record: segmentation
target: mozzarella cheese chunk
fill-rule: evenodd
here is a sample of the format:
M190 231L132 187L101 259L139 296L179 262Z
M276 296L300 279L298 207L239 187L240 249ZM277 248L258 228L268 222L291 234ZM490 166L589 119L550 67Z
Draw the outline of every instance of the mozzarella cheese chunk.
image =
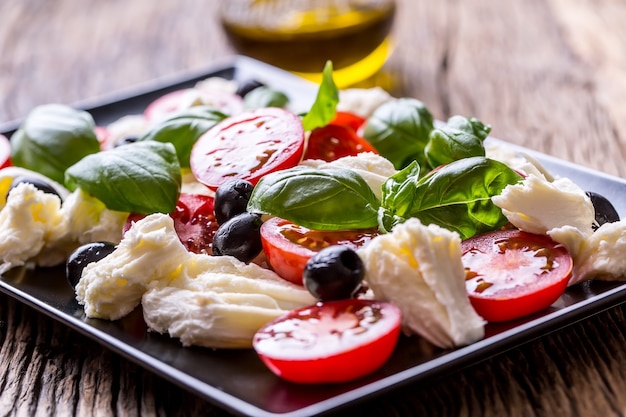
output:
M534 159L515 150L511 146L493 139L489 139L484 142L485 157L499 161L505 164L515 171L522 173L527 176L532 174L536 176L543 177L549 180L553 180L553 179L550 173Z
M272 272L255 264L246 264L228 256L219 257L188 252L178 238L170 216L156 213L137 221L127 232L115 251L101 260L86 267L76 288L77 301L84 306L86 316L115 320L127 315L141 303L145 320L151 330L180 338L182 344L212 347L250 347L253 334L265 323L289 310L314 304L315 300L304 288L285 281Z
M263 325L290 310L314 304L316 300L305 290L279 278L272 272L253 264L246 265L231 257L213 257L205 256L209 264L205 270L195 277L184 276L171 283L168 287L151 289L144 294L142 301L145 321L152 330L179 338L184 346L193 345L217 348L250 348L253 336Z
M583 190L567 178L559 178L551 182L542 177L531 174L520 183L507 186L499 196L492 197L492 202L502 209L503 213L512 224L524 231L537 234L547 234L554 240L564 245L573 257L575 257L584 239L593 233L592 227L595 221L595 213L593 205L590 199Z
M108 210L101 202L79 189L71 193L61 185L40 174L22 168L10 167L0 171L0 195L6 195L14 178L22 176L39 180L52 186L64 198L63 202L55 195L44 193L29 183L20 185L13 190L0 207L0 220L2 229L0 233L0 272L19 266L31 261L40 266L53 266L63 263L67 258L80 244L96 241L120 242L122 228L128 214ZM26 185L26 189L21 188Z
M48 238L43 249L35 258L36 264L40 266L53 266L63 263L76 248L85 243L106 241L115 244L121 240L123 226L129 213L108 210L103 203L81 189L77 189L69 195L62 204L60 214L63 220L62 224L56 227Z
M97 262L90 263L86 266L76 287L77 301L83 305L87 316L114 320L122 317L131 312L139 303L144 292L151 286L164 286L177 276L178 270L191 257L179 240L174 230L172 220L168 215L153 214L137 222L125 234L118 246L111 254Z
M126 137L135 136L140 136L148 130L149 126L148 122L141 113L134 115L126 115L111 123L106 127L107 131L107 135L104 141L101 145L102 149L106 150L114 148L118 144Z
M437 346L447 348L469 344L483 338L485 321L477 314L471 305L465 287L465 273L461 258L461 240L458 234L434 225L425 226L417 219L413 218L395 227L390 233L376 237L364 248L358 251L364 262L366 273L365 279L373 292L374 298L393 302L402 311L403 327L409 332L418 334Z
M50 185L64 200L70 193L65 187L41 174L24 168L11 166L0 170L0 210L6 205L6 197L14 179L20 177L29 178L39 180Z
M372 88L350 88L339 91L339 101L337 105L337 110L340 111L350 112L364 118L370 117L378 107L385 103L394 99L390 94L380 87L376 87Z
M608 281L623 280L626 275L626 258L623 253L626 253L626 220L622 220L612 223L606 223L601 226L592 234L583 239L575 258L573 273L569 283L570 285L587 280L593 279L610 280ZM559 238L559 236L554 236L553 239Z
M60 213L61 200L56 196L39 190L31 184L25 183L19 185L10 192L5 205L0 212L0 251L1 257L0 274L14 267L21 266L40 253L46 243L57 228L65 228L65 222Z
M231 94L235 94L239 86L239 82L235 80L231 80L220 77L210 77L196 83L195 88L203 91L218 92L222 92Z
M547 235L567 249L574 261L574 265L569 285L592 279L611 280L623 279L626 274L626 258L622 255L626 249L626 221L622 220L617 222L604 224L594 232L592 226L595 221L595 212L592 202L585 192L568 179L560 178L551 182L531 174L522 183L506 187L500 196L493 197L494 203L503 209L503 213L517 227L528 232Z
M68 219L68 227L67 234L72 240L82 244L92 242L105 241L117 244L121 239L123 226L129 213L110 210L99 200L79 188L70 194L63 203L61 210L64 217Z
M179 338L183 346L194 345L215 348L249 348L254 334L263 326L285 311L272 307L265 296L252 294L222 294L211 291L198 292L172 287L166 287L159 290L152 290L146 293L143 298L144 318L150 329L162 333L169 333L171 337Z

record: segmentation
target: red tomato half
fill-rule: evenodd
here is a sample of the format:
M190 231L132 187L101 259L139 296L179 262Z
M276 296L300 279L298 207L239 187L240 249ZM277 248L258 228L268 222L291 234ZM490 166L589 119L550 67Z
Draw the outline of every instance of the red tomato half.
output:
M196 194L189 194L181 193L175 209L170 215L174 221L174 227L181 242L190 252L211 254L211 248L214 236L218 226L214 216L214 201L212 197ZM123 228L124 233L131 227L132 223L138 221L146 215L130 214Z
M331 123L331 124L345 126L350 128L356 132L358 132L362 125L365 123L366 119L353 113L349 112L341 111L337 111L335 117Z
M487 321L498 322L519 318L546 309L558 299L565 290L571 275L573 261L566 248L546 236L527 233L513 229L492 232L476 236L462 242L463 262L466 272L466 286L470 300L477 313Z
M106 127L102 126L95 126L94 131L98 140L102 148L105 145L110 136L111 136L109 131Z
M244 107L243 100L237 95L226 92L208 91L203 91L190 88L173 91L163 95L149 104L144 111L144 116L146 120L151 121L160 120L173 113L179 110L182 103L186 100L189 93L194 95L201 94L203 103L212 107L228 115L237 114L243 111Z
M365 139L357 135L353 129L344 125L327 124L329 125L314 129L311 133L308 140L307 149L304 156L305 159L321 159L329 162L345 156L353 156L363 152L371 152L378 153L374 147Z
M8 138L3 135L0 135L0 169L5 168L11 166L11 162L10 158L11 152L10 142Z
M260 229L263 249L269 264L276 273L284 279L302 286L303 282L302 273L307 262L318 251L328 246L335 245L344 245L356 249L364 246L372 240L378 233L377 228L358 230L332 231L319 231L306 228L280 218L274 217L264 222Z
M296 115L286 110L278 108L262 108L228 118L219 123L201 136L193 146L190 158L190 167L197 180L215 191L225 181L235 178L246 180L255 185L262 176L275 171L287 169L298 164L304 152L304 132L300 118Z
M253 340L253 346L262 361L278 376L292 382L309 384L344 382L356 379L375 371L387 361L395 349L400 334L401 312L394 304L370 300L349 299L322 303L290 312L267 324L256 333Z

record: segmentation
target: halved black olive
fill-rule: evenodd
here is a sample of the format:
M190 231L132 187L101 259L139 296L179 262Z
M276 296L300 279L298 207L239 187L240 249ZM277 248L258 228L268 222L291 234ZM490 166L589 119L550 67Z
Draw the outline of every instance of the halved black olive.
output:
M19 176L14 178L7 192L7 197L10 192L19 185L24 183L28 183L32 185L39 190L50 194L58 196L61 201L63 200L61 196L53 186L41 179L33 177L23 176Z
M587 191L586 193L590 198L593 204L595 212L595 220L596 222L593 226L594 230L606 223L610 223L619 221L620 217L617 211L610 201L607 198L600 194L595 192Z
M66 277L72 288L75 288L81 277L84 268L90 263L99 261L114 251L116 247L115 245L109 242L95 242L85 244L75 249L66 262Z
M245 97L249 92L259 87L265 86L265 84L258 80L253 79L249 79L239 83L236 93L238 95L241 97Z

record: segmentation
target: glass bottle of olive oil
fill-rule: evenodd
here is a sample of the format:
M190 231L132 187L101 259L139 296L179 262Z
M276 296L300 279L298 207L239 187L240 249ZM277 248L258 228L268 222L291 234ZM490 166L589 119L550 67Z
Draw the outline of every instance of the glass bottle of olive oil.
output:
M249 56L317 81L326 61L331 59L334 69L334 79L341 89L371 76L381 68L391 52L389 37L396 9L394 0L226 0L222 2L221 19L226 35L238 53Z

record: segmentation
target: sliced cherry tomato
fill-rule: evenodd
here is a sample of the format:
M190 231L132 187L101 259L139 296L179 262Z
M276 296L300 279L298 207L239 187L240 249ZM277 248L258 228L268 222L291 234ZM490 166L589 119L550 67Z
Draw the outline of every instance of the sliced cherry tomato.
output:
M546 236L527 233L514 229L491 232L473 237L462 242L463 262L466 272L466 286L470 300L477 313L487 321L496 322L511 320L532 314L548 308L562 295L566 288L571 275L573 262L566 248Z
M366 119L360 116L350 112L341 111L337 111L334 120L329 124L345 126L350 128L357 133L364 123L365 123Z
M214 214L214 201L212 197L206 195L181 193L175 209L170 215L174 221L174 227L181 242L190 252L212 254L211 250L213 239L218 227ZM123 228L124 233L131 227L132 223L138 221L146 215L130 214Z
M362 247L369 243L379 232L376 228L371 229L336 231L321 231L313 230L300 226L281 218L275 217L264 222L261 228L261 237L263 249L268 263L275 272L284 279L299 285L303 284L303 270L309 259L317 252L326 247L333 245L343 245L355 249Z
M9 139L5 135L0 135L0 169L5 168L11 166L11 162L10 158L11 152L11 148Z
M223 183L234 178L246 180L255 185L262 176L275 171L291 168L298 164L304 152L304 132L300 118L289 111L279 108L262 108L228 118L219 123L200 137L192 149L190 160L190 167L198 181L215 190Z
M378 153L374 147L365 139L357 135L352 128L340 125L328 124L329 125L314 129L309 136L307 148L304 157L306 159L320 159L329 162L345 156L353 156L363 152L371 152Z
M100 126L95 126L94 130L99 143L100 143L101 147L106 143L110 136L110 132L109 131L106 127Z
M151 121L160 120L173 113L181 109L181 105L190 104L185 102L191 97L196 97L201 94L203 103L216 109L228 115L240 114L244 108L243 100L234 93L199 90L191 88L186 88L168 93L158 98L149 104L144 111L144 116L146 120Z
M315 305L290 312L267 324L256 333L253 339L253 346L262 361L278 376L292 382L310 384L344 382L356 379L375 371L387 361L395 349L400 333L401 314L399 309L392 304L373 300L350 299L338 301L322 302Z

